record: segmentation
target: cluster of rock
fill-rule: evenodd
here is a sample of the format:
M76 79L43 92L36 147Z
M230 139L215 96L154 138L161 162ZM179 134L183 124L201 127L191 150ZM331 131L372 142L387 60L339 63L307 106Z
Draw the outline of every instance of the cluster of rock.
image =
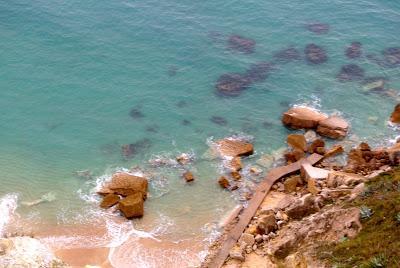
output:
M345 137L347 133L349 128L349 124L343 119L337 116L331 116L329 117L326 115L313 109L306 107L293 107L283 114L282 119L283 124L290 128L299 129L315 129L320 135L334 139L341 139Z
M236 139L223 139L216 142L216 148L220 156L228 160L227 168L230 173L225 176L221 176L218 180L219 185L224 189L237 190L239 187L237 183L242 177L241 173L243 166L241 157L251 156L254 152L254 148L252 144L248 142Z
M294 254L305 254L308 258L315 241L338 241L344 237L353 237L362 229L359 221L360 213L358 208L343 209L340 204L341 201L354 199L365 190L365 183L369 177L359 175L342 171L330 170L314 167L307 163L303 163L300 174L295 174L284 178L273 186L273 190L264 201L236 245L231 251L227 264L232 265L236 263L245 261L247 257L255 254L262 257L264 263L269 263L270 267L278 267L277 263L285 263L286 267L299 267L292 263ZM299 143L295 141L296 147L305 146L304 141ZM318 267L325 267L322 263L314 264ZM313 260L306 260L307 265L311 265ZM334 156L329 153L326 157Z
M294 162L305 157L306 153L317 153L323 155L322 161L314 166L306 162L302 162L300 172L283 178L272 186L272 190L261 205L234 248L231 249L229 257L225 265L227 267L250 267L253 260L258 259L268 267L305 267L328 267L313 257L316 249L315 241L321 241L334 242L346 238L354 237L362 228L359 208L343 208L343 201L354 199L366 190L365 182L381 173L389 170L400 163L400 142L389 148L382 148L372 149L367 143L363 142L348 151L346 164L339 164L334 161L338 154L344 153L344 148L339 144L333 145L330 150L325 148L325 141L312 130L308 130L305 134L288 134L287 143L293 150L285 154L286 160L290 162ZM284 114L283 123L293 128L314 129L320 134L329 132L328 137L344 137L348 129L347 123L334 127L330 124L321 124L323 128L328 125L328 130L317 131L322 122L330 117L307 108L294 108ZM390 119L395 122L400 116L400 109L398 104ZM250 260L247 264L246 258Z
M242 262L249 256L255 254L263 257L263 262L271 265L267 267L278 267L277 263L286 263L287 267L299 267L287 264L291 258L291 254L299 252L313 246L315 240L322 241L337 241L345 237L353 237L362 229L359 221L360 213L359 208L344 209L338 204L343 200L354 198L363 191L366 178L357 175L333 171L327 173L325 178L318 178L318 188L309 187L312 178L307 173L291 176L283 179L284 188L274 187L275 191L270 192L234 248L230 252L230 258L227 264L233 264L237 261ZM325 267L319 263L316 267Z
M146 178L141 177L132 175L132 174L121 172L113 175L111 181L105 183L98 192L98 194L102 195L103 199L100 204L100 207L105 208L110 208L118 204L118 208L126 218L142 217L144 213L144 202L147 197L148 186L148 182Z

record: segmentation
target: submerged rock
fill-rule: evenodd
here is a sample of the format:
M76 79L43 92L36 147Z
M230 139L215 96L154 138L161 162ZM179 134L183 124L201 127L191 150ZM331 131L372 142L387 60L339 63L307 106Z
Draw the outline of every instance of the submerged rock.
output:
M254 52L256 43L255 40L238 35L231 35L228 40L228 45L230 49L240 52L244 53L249 54Z
M217 125L222 126L226 126L228 123L226 119L220 116L212 116L210 119L211 122Z
M304 53L305 51L306 58L309 63L314 64L321 64L327 61L329 59L328 58L324 49L321 47L315 44L308 44L305 48Z
M362 53L362 44L359 42L352 42L350 46L346 48L345 53L345 54L348 58L353 59L361 57Z
M136 142L135 143L122 145L121 149L122 155L125 159L130 159L134 157L139 153L143 152L143 151L148 149L151 145L151 141L149 139L145 138Z
M325 34L329 32L330 28L329 24L323 23L311 23L313 24L308 24L306 27L309 31L318 34Z
M301 55L299 51L296 48L292 47L288 47L290 48L283 49L274 54L274 59L279 62L284 63L292 61L300 60L301 59Z
M333 116L326 119L320 121L317 129L317 133L323 136L328 137L334 139L340 139L344 138L347 134L347 133L349 126L347 122L343 119L339 117L335 116Z
M268 76L269 72L272 70L273 66L270 62L260 62L258 63L252 64L247 70L244 75L244 76L249 83L255 83L264 81Z
M365 78L362 83L363 87L363 90L367 92L383 92L385 89L386 78L384 77L367 77L369 78Z
M141 192L137 192L130 195L123 199L119 202L119 208L120 210L126 218L141 217L143 216L144 212L144 198L142 193Z
M361 67L355 64L349 64L341 67L341 69L338 75L337 74L337 79L343 82L348 81L360 80L363 79L365 72Z
M247 88L250 84L250 82L247 76L239 73L227 73L229 74L224 74L219 77L216 84L217 93L220 95L225 96L236 96L240 95L243 90Z
M389 47L391 48L386 48L383 52L383 53L386 63L390 65L391 66L396 66L400 65L400 47Z
M134 119L139 119L144 117L143 113L137 108L132 108L129 113L130 117Z
M310 108L304 107L293 107L283 114L282 120L283 124L291 128L298 129L304 128L306 129L315 128L318 126L319 122L327 118L326 114L321 113Z

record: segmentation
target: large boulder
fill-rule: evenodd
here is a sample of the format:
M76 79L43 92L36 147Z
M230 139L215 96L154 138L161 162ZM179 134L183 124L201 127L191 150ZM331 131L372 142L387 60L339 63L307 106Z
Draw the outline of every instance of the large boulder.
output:
M289 134L287 137L287 142L289 146L296 150L306 151L307 149L307 143L305 138L304 135L298 134Z
M396 123L396 124L400 123L400 104L397 104L394 109L391 115L390 120L392 123Z
M102 195L109 194L115 194L123 196L127 196L140 192L145 199L147 196L148 182L146 178L135 176L128 173L121 172L113 175L113 176L110 182L105 183L102 188L97 192Z
M287 126L296 129L306 128L305 129L315 128L318 126L319 122L328 118L326 115L310 108L304 107L293 107L283 114L282 120L283 124Z
M120 210L126 218L141 217L143 216L144 212L144 204L143 195L141 192L137 192L130 195L123 199L119 202L119 208Z
M320 121L318 126L317 131L320 135L335 139L340 139L345 137L347 133L349 126L349 125L345 120L341 118L336 116L333 116L321 121Z
M253 145L250 143L238 140L230 139L225 139L217 141L217 147L220 154L225 157L226 156L231 157L244 156L248 156L253 154L254 150Z

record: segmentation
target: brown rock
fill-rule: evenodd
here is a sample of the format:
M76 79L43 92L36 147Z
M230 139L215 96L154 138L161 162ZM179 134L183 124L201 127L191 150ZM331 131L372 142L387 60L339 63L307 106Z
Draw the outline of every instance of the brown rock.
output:
M327 116L321 113L310 108L304 107L295 107L288 110L288 111L283 114L282 120L283 124L289 127L297 129L304 128L308 129L311 128L315 128L318 126L319 122L327 118Z
M235 157L231 160L230 165L233 171L240 171L242 168L242 163L240 157Z
M371 151L371 149L368 143L364 142L363 142L359 144L358 149L362 151Z
M317 131L320 135L328 137L334 139L340 139L345 137L347 133L349 126L347 122L343 119L339 117L335 116L333 116L321 121L320 121L318 126Z
M225 189L229 187L230 185L230 184L227 178L223 176L221 176L218 181L219 185L223 188Z
M306 151L307 147L307 143L305 138L304 135L298 134L291 134L287 136L287 141L288 145L292 147L295 150Z
M241 174L240 173L236 171L232 171L231 173L231 177L235 180L240 180L241 178Z
M400 104L397 104L394 109L391 115L390 120L392 123L396 123L396 124L400 123Z
M103 208L109 208L115 205L119 202L120 198L118 195L112 194L107 194L103 199L101 203L100 202L100 207Z
M185 182L190 182L194 181L194 177L192 173L190 171L186 171L183 175L183 178L187 181Z
M285 192L290 193L296 191L296 188L299 183L300 179L299 176L294 176L287 178L284 182L284 186Z
M138 217L142 217L144 213L144 205L143 194L140 192L136 192L119 201L119 208L125 217L129 219L129 218Z
M267 234L274 231L278 228L275 217L274 213L271 209L268 214L260 215L257 221L257 233L262 234Z
M334 156L338 154L340 154L344 152L344 150L342 146L340 145L335 145L327 151L324 156L326 158Z
M220 153L223 156L229 156L233 157L240 156L248 156L253 154L254 150L253 145L250 143L245 142L237 140L225 139L217 141L217 145Z
M319 190L316 185L316 180L312 178L308 178L307 183L307 190L314 195L317 195L319 192Z
M310 194L308 194L297 200L288 207L285 212L290 218L295 219L300 219L317 211L318 211L318 207L315 206L315 198Z
M322 149L316 149L320 147L324 148L325 146L325 142L321 139L317 139L313 141L310 145L308 149L308 152L312 154L313 153L318 153L317 151Z
M288 152L284 155L287 162L289 163L293 163L305 157L306 155L304 151L298 150L295 150Z
M144 198L148 197L147 196L148 181L144 178L121 172L122 173L117 173L113 175L111 182L106 183L103 187L98 193L101 194L105 194L112 193L117 194L122 196L126 196L131 195L137 192L141 192Z

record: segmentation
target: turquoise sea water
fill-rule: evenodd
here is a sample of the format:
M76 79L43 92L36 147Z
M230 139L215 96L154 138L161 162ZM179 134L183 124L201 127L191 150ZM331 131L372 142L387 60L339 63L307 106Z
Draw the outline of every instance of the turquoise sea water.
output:
M138 166L147 169L147 161L157 155L173 157L181 152L194 152L198 161L190 167L197 179L193 186L185 185L180 177L182 171L175 168L154 169L155 179L150 192L156 197L146 202L147 228L152 229L162 214L172 222L171 237L197 237L200 241L210 234L202 228L208 223L218 220L222 212L234 207L235 200L217 187L216 180L221 173L217 162L201 160L210 137L216 139L236 134L253 136L257 153L251 162L261 155L284 146L285 135L289 132L280 123L280 114L293 104L310 104L328 113L339 111L351 122L353 134L380 144L397 134L385 124L397 100L377 94L365 94L359 82L340 82L335 78L342 65L354 62L364 69L367 77L385 76L388 81L385 88L400 92L400 68L383 68L363 57L355 60L346 59L344 49L354 41L362 42L363 54L380 54L386 47L400 47L400 2L387 0L373 1L295 1L291 0L275 1L185 1L92 1L47 1L1 0L0 5L0 176L1 180L0 197L10 193L18 193L20 201L31 201L48 192L55 192L57 200L31 208L18 207L19 214L39 222L61 223L74 219L89 207L95 209L96 204L86 203L81 197L89 192L97 176L110 173L114 168ZM236 97L221 97L215 94L215 83L220 75L231 72L244 72L253 63L271 60L277 51L293 46L303 54L304 46L311 42L326 48L329 60L322 65L310 65L303 60L277 65L265 81L255 84ZM232 33L256 40L255 52L251 54L238 53L227 48L227 40ZM145 148L129 161L122 159L120 148L122 144L134 143L147 139ZM316 22L330 24L329 33L319 35L307 30L306 25ZM72 174L78 170L91 170L93 179L80 178ZM216 125L209 120L213 115L225 118L227 125ZM130 111L134 108L144 116L132 119ZM376 124L367 119L372 116L377 117ZM201 220L188 227L196 216ZM188 213L176 213L182 209Z

